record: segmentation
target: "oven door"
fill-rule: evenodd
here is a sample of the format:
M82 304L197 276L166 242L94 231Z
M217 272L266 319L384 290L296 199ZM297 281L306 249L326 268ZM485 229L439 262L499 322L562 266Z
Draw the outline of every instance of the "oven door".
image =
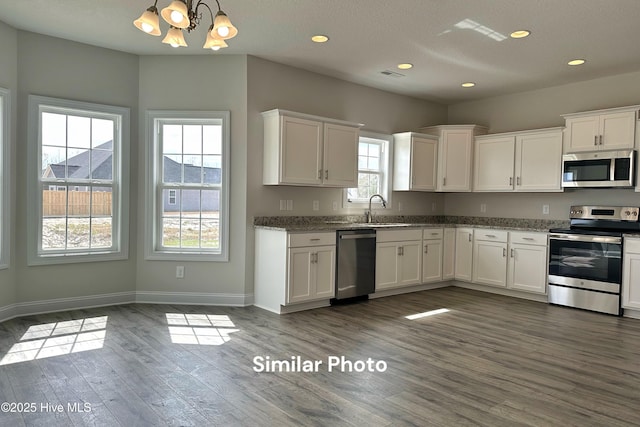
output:
M549 283L603 292L619 293L622 279L622 237L573 234L553 233L549 235Z

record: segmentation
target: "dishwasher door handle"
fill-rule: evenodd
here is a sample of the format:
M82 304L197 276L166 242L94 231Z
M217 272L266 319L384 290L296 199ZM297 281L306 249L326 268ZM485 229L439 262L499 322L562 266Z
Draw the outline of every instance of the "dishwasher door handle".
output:
M366 239L375 238L377 234L352 234L354 235L348 234L350 235L340 235L340 239L346 240L359 239Z

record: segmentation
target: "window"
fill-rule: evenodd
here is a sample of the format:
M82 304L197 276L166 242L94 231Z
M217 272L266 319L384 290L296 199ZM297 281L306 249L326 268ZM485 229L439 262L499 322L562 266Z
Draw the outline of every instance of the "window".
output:
M10 223L9 194L10 196L10 159L9 140L10 136L9 131L9 114L10 106L8 90L0 88L0 166L2 169L0 171L0 268L7 268L9 264L10 233L9 229Z
M366 204L368 205L369 199L373 194L381 194L390 203L389 178L389 156L391 136L362 132L359 140L358 159L358 188L350 188L345 191L345 207Z
M128 229L128 157L129 110L124 108L35 96L29 96L29 103L29 224L29 264L35 264L122 259L127 257Z
M228 249L229 121L229 112L171 112L149 111L148 116L151 148L149 163L147 210L153 220L147 230L146 249L147 259L200 260L228 261Z

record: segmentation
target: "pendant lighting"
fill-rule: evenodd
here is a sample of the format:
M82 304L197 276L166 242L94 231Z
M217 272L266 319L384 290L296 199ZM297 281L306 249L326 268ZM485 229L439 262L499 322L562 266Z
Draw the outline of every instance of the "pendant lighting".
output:
M222 48L228 47L226 41L236 36L238 32L237 28L232 24L229 18L221 9L219 1L215 0L218 8L215 18L211 9L203 0L199 0L194 4L194 0L174 0L160 12L161 17L171 26L162 42L173 47L186 47L183 30L192 31L201 23L202 13L198 13L201 6L209 10L211 22L203 48L217 51ZM133 22L136 27L145 33L155 36L160 36L159 17L157 6L158 0L153 3L140 17Z

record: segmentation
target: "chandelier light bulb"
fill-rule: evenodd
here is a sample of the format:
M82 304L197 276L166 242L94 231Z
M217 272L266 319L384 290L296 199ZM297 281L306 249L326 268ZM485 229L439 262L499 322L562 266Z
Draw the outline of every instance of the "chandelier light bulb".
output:
M221 46L212 46L211 49L215 51L217 51L221 49Z
M170 15L171 19L174 23L179 23L183 20L183 16L179 11L173 10Z
M225 26L221 27L220 26L217 30L218 34L222 37L225 37L229 35L229 28Z
M144 22L141 25L142 30L146 33L150 33L152 32L154 28L151 24Z

